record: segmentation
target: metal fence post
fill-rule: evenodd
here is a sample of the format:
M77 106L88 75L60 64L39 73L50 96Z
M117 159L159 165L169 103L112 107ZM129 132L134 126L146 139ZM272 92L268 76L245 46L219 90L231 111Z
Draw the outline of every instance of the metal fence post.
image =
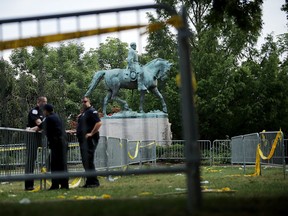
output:
M242 142L243 156L243 169L245 175L246 173L246 150L244 140L244 135L242 138Z
M194 105L194 94L192 82L192 77L190 63L190 56L189 49L188 36L191 35L188 29L188 26L186 18L186 11L183 6L181 10L181 14L183 21L183 26L179 28L178 35L178 42L179 56L181 76L181 92L182 112L182 116L184 135L185 141L186 163L186 168L188 196L188 209L189 213L194 212L200 208L201 202L200 172L199 168L200 164L200 150L197 144L198 133L196 111Z

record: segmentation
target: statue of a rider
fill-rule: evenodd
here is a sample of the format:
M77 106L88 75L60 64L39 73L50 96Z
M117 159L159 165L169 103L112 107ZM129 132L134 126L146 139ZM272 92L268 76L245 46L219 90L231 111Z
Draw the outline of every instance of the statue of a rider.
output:
M143 70L141 66L138 61L138 57L136 49L136 44L137 43L134 42L130 43L130 47L129 49L127 61L128 61L128 68L130 71L130 73L134 73L133 72L137 74L138 84L138 89L139 91L143 91L147 90L147 89L144 84Z

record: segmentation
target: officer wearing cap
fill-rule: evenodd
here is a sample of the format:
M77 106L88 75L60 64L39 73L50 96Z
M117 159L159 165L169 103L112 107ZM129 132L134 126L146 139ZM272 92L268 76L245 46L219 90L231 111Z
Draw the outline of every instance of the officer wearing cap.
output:
M39 125L31 129L37 131L43 129L46 135L48 141L48 145L51 150L51 173L60 172L67 172L67 149L66 134L63 128L62 122L59 117L54 111L52 104L45 104L43 108L44 115L45 117L40 125ZM61 186L61 189L69 189L69 182L68 184L69 178L64 178L62 179L52 179L52 184L49 190L59 189L59 186Z
M34 168L37 155L37 148L41 146L42 146L42 138L41 134L37 133L36 134L32 133L27 133L26 146L26 159L25 170L25 174L30 174L34 172ZM44 117L42 109L43 107L47 102L47 98L43 96L37 98L37 106L30 110L28 116L28 120L27 129L30 128L40 125ZM25 190L33 190L34 188L34 181L32 180L26 180L25 183Z

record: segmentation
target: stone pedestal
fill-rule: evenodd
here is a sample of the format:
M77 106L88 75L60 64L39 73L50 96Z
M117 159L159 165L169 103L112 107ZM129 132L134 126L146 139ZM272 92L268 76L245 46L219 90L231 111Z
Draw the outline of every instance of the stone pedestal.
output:
M165 113L158 111L151 112L147 113L140 113L128 111L129 112L123 112L114 114L111 116L101 118L102 123L102 127L100 129L100 135L103 136L113 137L131 140L141 141L144 140L152 140L159 141L170 140L172 139L171 126L169 122L168 115Z

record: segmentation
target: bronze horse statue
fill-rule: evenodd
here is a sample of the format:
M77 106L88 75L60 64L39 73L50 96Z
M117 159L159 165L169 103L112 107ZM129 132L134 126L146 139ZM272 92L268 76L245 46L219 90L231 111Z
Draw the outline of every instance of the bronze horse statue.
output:
M127 69L122 69L116 68L116 69L96 71L86 93L85 92L85 96L89 96L91 92L95 89L99 82L104 78L106 86L108 89L108 93L104 99L103 110L104 115L106 116L106 111L107 105L110 100L114 100L122 104L125 111L131 110L125 100L121 99L117 96L120 88L129 89L137 89L137 81L130 77L130 71ZM144 76L144 84L148 90L155 94L160 100L162 105L162 111L167 113L167 108L166 104L162 95L158 90L157 85L158 79L164 80L167 76L167 72L169 71L172 64L166 60L158 58L151 61L142 67ZM147 91L141 91L140 95L140 105L139 109L143 114L143 105L145 93Z

